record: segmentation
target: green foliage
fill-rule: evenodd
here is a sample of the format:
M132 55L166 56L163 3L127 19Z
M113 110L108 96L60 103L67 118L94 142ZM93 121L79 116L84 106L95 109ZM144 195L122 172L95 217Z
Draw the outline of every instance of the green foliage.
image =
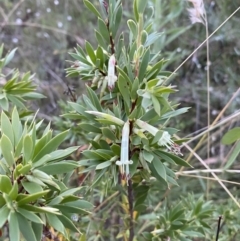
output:
M205 202L202 197L196 201L192 195L188 195L188 197L183 199L180 203L173 207L165 207L161 213L159 217L159 222L156 227L156 228L152 233L153 237L159 237L155 240L162 240L170 236L172 239L189 241L195 238L205 238L206 234L211 228L207 223L213 214L213 207L211 202Z
M1 213L3 213L1 221L1 228L8 219L10 230L10 236L11 240L20 240L20 233L24 236L26 240L40 240L36 232L30 224L32 222L42 225L47 223L65 236L68 236L65 227L77 232L78 230L69 218L69 213L87 213L92 207L91 203L84 202L77 196L73 195L81 190L80 188L69 190L61 179L62 175L73 170L79 166L76 162L63 160L68 156L75 151L78 147L72 147L62 150L56 150L66 137L68 130L52 138L52 131L47 127L40 138L37 138L38 134L37 132L42 123L35 124L34 118L29 124L27 120L23 126L22 124L17 109L14 107L11 117L12 123L3 111L1 115L1 131L2 135L1 142L1 151L2 155L1 164L0 188L1 196Z
M13 69L7 74L3 74L2 70L14 57L14 55L17 49L13 50L4 57L2 59L3 45L1 45L0 50L0 63L0 76L2 80L4 83L0 88L0 105L3 110L8 111L9 109L9 102L10 102L14 105L21 108L26 109L25 102L28 100L36 99L45 97L41 94L35 92L36 88L36 87L32 82L33 76L31 76L29 72L20 76L20 75L18 71Z
M205 37L204 28L198 27L189 28L186 13L186 2L173 0L167 2L138 0L125 2L112 0L106 1L68 1L58 5L58 1L38 4L36 16L32 12L35 4L27 0L14 7L14 2L4 1L1 7L3 37L9 50L15 44L8 41L10 36L19 36L21 50L19 55L15 56L16 47L2 58L3 45L0 50L1 89L0 94L0 107L5 111L1 113L0 214L0 227L8 226L10 240L40 240L49 230L54 237L60 234L67 240L133 240L134 236L136 240L215 240L216 220L220 214L224 219L219 240L237 240L239 227L238 211L231 202L223 203L223 193L211 182L206 184L200 175L197 180L180 178L176 181L175 171L181 167L192 168L182 157L180 146L185 139L179 140L176 134L179 128L182 133L205 125L204 67L206 62L204 50L200 50L179 72L178 95L175 85L169 85L171 72L165 70L176 68L179 64ZM230 24L211 40L211 74L214 91L212 98L212 115L221 109L218 98L226 100L236 84L238 54L237 31L233 35L234 25ZM54 119L53 131L35 116L27 108L29 100L43 98L43 95L36 93L36 87L33 83L33 76L29 73L23 74L5 67L16 65L20 61L22 71L28 68L37 72L39 80L54 78L50 84L39 81L40 88L44 88L44 94L51 94L51 104L56 108L54 93L61 97L63 92L67 93L71 99L68 105L61 101L64 119L53 115L49 105L41 106L40 114L49 120ZM215 3L217 7L212 2L206 7L209 18L209 33L229 14L234 3L226 5L222 2ZM64 60L68 47L74 60L71 67L66 69L68 78L81 79L76 84L82 87L86 84L85 93L77 100L75 90L68 86L68 91L61 90L65 87L63 72L63 64L59 60ZM238 131L236 127L222 138L222 143L227 145L234 144L222 168L227 171L236 162L240 148ZM188 107L178 108L179 101L196 106L186 115L178 116L188 111ZM215 212L211 209L214 205L202 198L196 198L204 191L210 199L214 199ZM69 24L63 20L74 15L81 20ZM194 190L195 194L176 201L180 194L184 195L190 190ZM16 8L16 14L23 23L14 28ZM91 202L95 205L94 214L88 217L82 217L94 208ZM45 42L42 37L53 31L53 35ZM87 184L88 188L70 188L79 184ZM25 39L30 39L34 46L29 55L29 43ZM96 23L95 38L92 30L92 22ZM225 56L224 61L219 61L219 51ZM79 28L83 37L89 40L84 42L79 36ZM62 25L63 29L55 28L56 21ZM162 201L167 196L167 203L160 208ZM75 49L71 49L76 40L79 44ZM220 179L228 178L227 174L223 173ZM53 51L49 50L50 45L55 47ZM229 86L226 92L226 78ZM191 166L198 166L191 160ZM202 156L207 156L203 148ZM93 15L97 20L90 21ZM76 156L71 154L78 149ZM82 144L81 149L74 146ZM233 189L234 195L238 195L237 191ZM81 195L90 202L82 200ZM231 58L225 54L231 52ZM72 161L73 156L79 161ZM3 13L11 8L8 14ZM87 233L79 234L79 230ZM221 96L223 88L225 95ZM34 48L41 44L41 48Z
M71 119L82 120L78 127L85 132L85 136L88 141L85 143L91 143L93 148L83 152L85 158L78 163L88 168L87 170L102 170L112 177L112 180L116 180L118 175L116 171L116 160L121 159L120 153L113 152L113 147L121 145L123 126L124 122L129 121L131 126L130 145L129 152L134 154L138 160L135 164L135 168L130 170L130 176L139 175L146 170L153 176L167 184L170 179L166 171L170 159L170 164L187 165L180 157L176 157L167 152L164 157L157 152L167 150L174 150L174 146L171 134L169 134L166 128L167 121L172 117L184 112L185 111L175 110L176 105L172 105L169 99L169 94L175 92L174 86L166 86L163 84L170 73L161 70L165 60L156 61L157 56L151 52L150 44L143 45L141 41L143 33L145 34L143 13L146 6L145 1L136 1L136 6L135 13L138 13L137 21L129 20L128 23L130 30L129 42L126 46L122 46L122 50L118 51L118 44L114 45L117 40L111 34L110 24L111 18L115 19L119 9L121 9L121 4L113 1L109 3L109 18L107 22L99 16L99 12L87 1L85 1L86 6L98 16L98 30L108 48L104 49L99 46L95 51L90 43L86 42L85 51L78 45L76 52L70 54L78 61L74 64L79 67L72 67L66 70L70 76L79 74L84 81L91 81L93 77L97 79L97 83L93 80L90 87L87 87L87 95L83 95L77 103L69 103L75 111L64 116L67 117L71 115ZM113 71L116 67L117 82L112 91L109 85L111 77L110 72L112 67ZM145 42L147 43L156 41L158 34L153 32L148 26L148 32ZM115 52L120 52L116 60L118 66L111 66L111 59ZM161 126L159 129L149 125L144 128L144 123L141 119L150 123ZM149 151L150 159L143 154ZM116 118L121 119L123 124L119 124ZM144 167L140 170L139 171L139 167ZM94 53L102 53L97 55ZM95 91L99 88L99 92ZM113 15L110 15L111 10Z
M9 234L10 240L20 240L22 235L26 241L41 241L43 226L49 225L59 232L67 238L68 234L67 229L77 232L80 232L71 219L71 214L88 214L92 207L90 203L82 200L77 194L81 191L82 187L70 189L65 185L67 184L63 179L66 174L71 172L79 166L77 162L64 159L78 149L78 147L71 147L63 149L58 149L66 137L69 131L67 130L53 137L49 124L45 129L42 134L38 133L43 121L36 122L36 116L29 118L23 123L15 105L11 113L2 111L1 115L0 164L0 211L1 215L0 224L1 229L8 221L9 227ZM32 98L38 98L38 94L34 92L31 81L24 78L15 85L13 80L9 80L3 88L6 94L7 103L15 104L10 97L8 90L9 86L13 86L19 93L26 97L30 97L21 86L31 86L30 92ZM9 62L9 54L3 63Z
M234 128L227 132L222 138L222 143L226 145L232 144L233 143L240 139L240 129L239 127L235 127L237 128Z

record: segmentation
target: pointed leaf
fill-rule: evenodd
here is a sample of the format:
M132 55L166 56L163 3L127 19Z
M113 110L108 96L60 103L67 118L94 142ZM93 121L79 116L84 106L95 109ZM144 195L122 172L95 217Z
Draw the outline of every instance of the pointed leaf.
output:
M10 121L6 114L3 112L2 111L1 118L1 130L2 134L4 134L8 137L11 142L12 146L14 146L14 136L11 122Z
M27 219L33 222L43 224L43 221L35 214L34 213L19 207L17 208L17 212L23 216Z
M4 205L0 210L0 227L1 229L3 225L4 225L8 218L10 211L10 209L6 206L8 205Z
M101 14L99 12L90 1L86 0L84 0L84 3L87 8L98 17L101 18Z
M226 145L229 145L235 142L240 139L240 127L235 127L237 128L234 128L230 130L226 133L224 135L222 138L221 142Z
M19 225L16 212L12 211L11 210L9 217L8 216L9 228L9 236L11 241L20 241L20 234Z
M58 148L58 147L64 140L68 134L69 130L67 130L59 134L49 141L41 150L38 154L34 157L33 162L35 162L45 155L54 151Z
M23 149L24 159L25 163L28 163L31 159L33 151L33 142L31 137L29 136L31 135L27 135L24 137L23 144Z
M48 221L48 223L55 229L60 232L65 236L67 236L64 226L60 220L59 220L57 216L53 214L48 213L46 214Z
M18 213L17 217L19 225L20 230L26 241L37 241L37 240L34 233L32 228L28 220L23 216Z

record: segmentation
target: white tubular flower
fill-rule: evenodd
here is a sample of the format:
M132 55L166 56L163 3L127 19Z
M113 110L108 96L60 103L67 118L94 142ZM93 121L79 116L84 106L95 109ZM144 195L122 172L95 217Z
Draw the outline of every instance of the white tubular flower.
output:
M162 135L158 141L158 145L161 146L166 146L170 151L174 143L171 139L171 135L166 131L162 131L151 125L141 120L138 119L137 118L136 123L142 130L149 132L151 135L155 136L158 132L162 132Z
M112 122L116 123L118 125L122 126L124 125L124 121L123 121L120 119L116 117L109 114L104 113L96 111L84 111L87 113L94 115L98 117L101 117Z
M150 125L147 123L139 119L137 119L135 123L143 130L148 132L154 136L156 135L156 134L159 130L155 127L151 125Z
M117 76L115 74L115 70L116 60L114 55L112 55L109 60L108 65L108 76L107 74L108 85L109 91L112 91L115 86L115 82L117 81Z
M174 143L171 139L171 135L166 131L163 131L162 135L158 142L158 145L161 146L165 146L170 150L171 150Z
M123 177L125 177L127 181L127 185L128 185L128 181L130 177L129 167L129 163L130 164L134 163L130 160L129 159L129 134L130 130L129 125L129 121L127 121L124 125L122 131L121 151L120 161L117 161L116 164L120 166L120 170Z

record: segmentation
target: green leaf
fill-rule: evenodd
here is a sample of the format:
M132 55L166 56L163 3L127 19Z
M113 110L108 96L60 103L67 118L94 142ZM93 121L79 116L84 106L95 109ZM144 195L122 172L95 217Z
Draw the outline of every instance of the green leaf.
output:
M115 20L111 30L112 30L112 33L114 39L116 36L116 34L118 30L121 23L122 15L122 3L120 3L118 7L114 10ZM119 49L119 47L121 46L117 45Z
M4 97L0 99L0 105L3 110L8 111L9 107L9 102L7 98L8 97Z
M151 68L150 69L147 73L146 79L148 80L151 79L155 79L160 71L162 67L165 62L165 60L161 59L163 60L161 60L158 62Z
M141 43L143 46L146 42L148 37L148 35L147 31L143 30L141 34ZM146 46L145 45L145 47L146 47Z
M138 30L137 25L133 20L129 20L128 19L127 24L130 30L133 35L134 38L136 39L138 35Z
M160 104L158 100L155 96L151 95L151 98L155 112L158 114L159 117L161 114L161 108Z
M88 54L88 55L94 65L96 62L96 56L93 48L89 42L87 40L85 44L86 51Z
M116 139L116 137L110 128L105 127L103 128L102 129L102 134L107 138L113 141L117 140Z
M129 78L132 76L127 75L129 74L124 71L124 70L117 66L117 71L118 69L119 74L123 75L122 76L127 82L130 88L132 87L132 83L133 79Z
M149 63L150 55L150 49L148 48L145 52L142 58L142 60L140 64L139 73L138 77L140 82L142 82L142 80L143 80L146 73L147 68Z
M90 202L83 200L77 199L79 200L68 202L65 203L66 206L71 206L86 210L90 210L94 207Z
M86 150L81 153L87 158L97 160L107 160L111 159L112 155L112 152L110 151L108 151L104 149L103 150L99 149L100 150Z
M64 226L65 227L71 230L72 231L79 233L81 232L79 230L70 219L63 215L59 215L61 216L58 216L59 220L61 221Z
M100 61L100 69L104 69L105 60L106 60L103 50L104 49L100 46L98 46L96 53L97 60L98 58ZM96 96L98 104L99 102L99 107L96 108L100 111L102 111L101 104L100 106L99 100L95 92L93 91L91 91L95 94L93 95ZM91 88L87 86L87 88L90 88L92 90Z
M90 61L84 57L77 52L77 54L73 53L69 53L73 58L77 60L81 63L83 63L89 66L90 67L92 67L92 63L88 62ZM77 75L79 75L78 73Z
M144 45L144 47L146 47L150 46L156 42L160 37L162 34L162 33L153 32L152 34L151 32L150 36L149 34L147 40ZM156 73L158 73L157 71Z
M5 205L6 201L3 197L3 195L0 195L0 208L1 208Z
M35 157L42 149L47 143L49 140L50 137L51 139L52 132L51 130L45 133L45 134L43 133L42 137L38 140L35 146L34 151L33 157Z
M1 229L7 220L10 212L10 209L6 206L8 205L4 205L0 210L0 227Z
M231 152L230 156L229 156L226 164L224 168L224 170L228 169L237 159L238 156L240 152L240 142L239 140L236 144L236 145L232 151Z
M6 114L3 112L2 111L1 118L1 130L2 134L4 134L8 137L11 142L12 146L14 146L14 136L11 122L10 121Z
M140 79L136 78L135 79L133 82L131 90L131 96L132 100L135 100L136 99L138 95L137 96L137 91L139 88L139 80Z
M88 214L91 212L84 210L84 209L73 206L68 205L64 204L65 205L56 204L58 205L53 205L53 207L59 209L62 213L67 214L72 214L76 213L81 214Z
M84 3L87 8L98 17L101 18L101 14L99 12L90 1L86 0L84 0Z
M108 48L104 38L103 37L96 29L95 31L95 35L98 43L103 49L107 50Z
M99 32L100 32L102 36L105 40L107 43L108 45L110 42L110 38L108 29L104 21L100 18L98 18L98 26Z
M230 130L226 133L224 135L221 140L222 144L229 145L235 142L240 139L240 127L236 127Z
M9 52L5 58L4 62L3 67L7 65L13 58L17 49L16 47L15 49L13 49L10 53Z
M133 5L133 10L136 21L138 22L139 18L138 9L138 0L134 0Z
M63 150L57 150L51 153L52 154L47 154L37 161L31 166L36 167L38 167L43 165L47 163L48 162L57 160L60 161L62 159L67 157L79 148L77 145L77 147L73 146Z
M163 151L158 151L161 152L172 159L177 165L182 166L188 167L192 167L191 165L181 158L170 153Z
M46 215L48 220L48 223L55 229L60 232L66 237L67 237L67 234L65 230L64 226L61 221L60 221L56 215L47 213Z
M45 155L52 152L56 150L58 146L62 143L68 134L69 130L67 130L61 133L56 136L45 145L38 154L34 157L33 162L35 162L41 158Z
M33 149L33 142L31 137L29 136L31 135L26 135L23 140L23 149L24 159L25 163L27 163L31 160L33 151L34 147Z
M18 183L15 179L14 182L10 191L8 195L11 200L16 200L16 199L18 195Z
M99 163L96 167L96 171L97 170L103 169L110 166L111 164L112 166L112 162L111 161L107 161L105 162L104 162L100 164Z
M119 156L120 157L121 148L120 145L114 144L111 146L111 149L115 155Z
M29 194L25 197L19 200L18 202L18 206L26 205L27 204L31 202L35 201L40 198L47 194L50 190L43 190L45 191L35 193L33 194Z
M102 108L98 97L94 91L89 87L86 85L87 92L90 99L93 104L99 112L102 112Z
M31 168L32 168L32 164L30 163L28 164L27 164L18 169L18 172L23 175L24 175L28 174Z
M72 188L62 192L62 193L59 194L59 196L64 197L66 197L70 195L74 194L78 192L82 189L82 187L78 187L76 188Z
M161 116L161 120L171 118L187 112L189 108L190 107L183 107L185 108L181 108L177 110L175 110L168 112L165 114Z
M4 193L8 193L6 194L10 193L11 189L12 189L12 185L11 181L9 177L5 175L0 175L0 191Z
M127 104L127 107L130 108L130 98L129 85L127 81L122 75L121 73L118 78L117 84L118 82L118 87L126 104Z
M150 163L151 163L154 158L154 155L153 155L149 152L145 150L143 150L143 155L144 159Z
M27 219L33 222L43 224L43 221L35 214L34 213L19 207L17 208L17 212L23 216Z
M155 153L165 161L172 164L177 164L168 156L167 156L160 151L156 151L153 153Z
M2 154L7 163L9 167L12 167L13 166L15 161L14 160L13 151L13 147L12 143L8 137L4 134L3 135L1 139L1 148Z
M42 224L34 223L35 222L31 223L32 228L35 235L37 241L41 241L42 240L43 226Z
M18 143L21 137L22 131L22 126L19 116L18 112L16 107L15 106L12 112L12 127L14 135L14 141L15 145Z
M19 225L20 230L26 241L37 241L36 237L35 236L34 232L30 224L29 225L29 221L23 216L19 214L17 214L17 217Z
M155 156L152 162L153 166L160 177L166 181L166 170L164 164L157 158Z
M78 125L83 131L91 133L101 133L101 129L97 127L97 126L93 124L82 123Z
M35 183L43 187L47 186L46 185L45 183L44 185L44 182L38 178L35 177L31 175L25 175L26 179L30 182Z
M20 234L19 225L16 212L12 211L11 210L9 217L8 216L9 228L9 237L11 241L20 241Z
M46 165L38 168L40 170L50 175L56 175L70 172L75 169L79 166L78 163L69 161L63 161L65 162L60 162L49 164Z
M16 96L9 94L7 94L7 97L9 100L10 101L15 105L18 107L23 108L21 109L26 109L26 106L24 104L25 100L21 97L20 96Z
M35 206L27 204L25 205L23 205L22 208L36 213L48 213L53 214L60 215L59 210L55 208L49 207L39 207L35 205Z
M138 13L143 13L145 9L148 2L149 1L143 0L137 0L137 5Z

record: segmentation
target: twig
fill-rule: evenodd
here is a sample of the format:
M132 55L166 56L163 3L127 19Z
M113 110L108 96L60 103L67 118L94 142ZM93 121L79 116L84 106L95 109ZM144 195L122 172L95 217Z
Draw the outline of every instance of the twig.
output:
M216 237L216 241L218 241L219 234L220 232L220 228L222 216L219 216L218 223L217 232Z
M240 205L238 201L237 200L228 189L219 178L209 167L201 158L196 152L194 152L192 148L186 144L183 145L189 150L189 151L193 153L193 154L200 162L205 168L209 170L211 174L218 182L226 192L231 198L236 205L240 208Z
M210 128L207 129L201 133L191 138L189 141L188 141L184 143L188 144L202 136L203 136L202 138L206 136L204 135L208 132L213 130L234 119L234 118L238 118L240 114L240 111L237 112L227 117L221 121L216 124L217 123L212 123L210 127Z
M189 177L198 178L210 180L214 181L218 181L214 178L208 177L197 175L193 175L182 173L176 173L179 175ZM226 180L220 179L222 182L231 183L231 184L240 185L240 183Z
M130 218L129 225L130 223L129 232L129 241L133 241L134 237L134 225L133 208L133 196L132 181L130 178L128 181L128 200L129 206Z
M204 173L208 173L212 172L217 173L225 173L223 172L230 173L240 173L240 170L232 170L216 169L208 169L204 170L191 170L179 172L176 172L176 175L180 175L181 173L185 174L189 174Z

